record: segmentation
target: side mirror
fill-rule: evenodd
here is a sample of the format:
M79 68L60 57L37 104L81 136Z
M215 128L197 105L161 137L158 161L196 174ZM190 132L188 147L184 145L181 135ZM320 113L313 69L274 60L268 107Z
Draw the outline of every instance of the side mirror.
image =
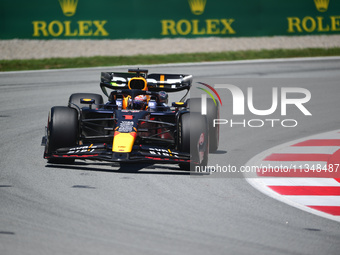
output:
M95 104L95 100L94 99L82 98L80 100L81 105L82 104L88 104L90 109L92 109L92 104Z
M81 105L82 104L87 104L92 105L90 104L95 104L95 100L94 99L82 98L80 100Z
M173 102L172 105L174 107L187 107L187 103L185 102Z

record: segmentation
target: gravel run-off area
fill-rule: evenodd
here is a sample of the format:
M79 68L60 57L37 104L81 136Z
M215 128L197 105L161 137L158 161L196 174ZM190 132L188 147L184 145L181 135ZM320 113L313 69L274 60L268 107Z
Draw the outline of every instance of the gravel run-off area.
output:
M153 55L183 53L214 52L271 49L291 49L314 48L329 48L340 47L340 35L323 35L319 36L287 36L265 37L229 38L219 38L181 39L161 39L139 40L21 40L17 39L9 40L0 40L0 60L23 59L65 58L79 57L102 56L122 56L145 55Z

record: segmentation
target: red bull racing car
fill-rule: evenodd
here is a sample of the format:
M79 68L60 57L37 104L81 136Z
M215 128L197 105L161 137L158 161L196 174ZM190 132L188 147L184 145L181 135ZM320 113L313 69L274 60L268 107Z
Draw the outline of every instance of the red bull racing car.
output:
M101 94L77 93L70 96L68 106L56 106L51 108L46 129L46 134L43 138L42 145L45 146L44 157L50 163L73 163L75 159L115 162L134 162L169 163L177 164L184 169L190 169L190 166L207 166L209 151L217 151L219 135L218 127L212 127L212 118L218 118L219 109L208 100L208 114L203 116L200 112L201 98L185 99L192 85L192 76L180 74L148 74L148 70L130 69L128 73L114 72L102 72L100 87L108 100L105 104ZM186 91L186 95L178 102L173 102L169 107L168 102L168 92Z

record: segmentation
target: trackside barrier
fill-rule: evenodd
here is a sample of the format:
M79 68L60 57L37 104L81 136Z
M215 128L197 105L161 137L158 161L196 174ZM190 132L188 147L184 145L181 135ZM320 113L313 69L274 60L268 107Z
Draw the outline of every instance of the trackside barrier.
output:
M336 0L244 0L240 1L232 0L225 1L217 0L145 0L141 1L129 0L52 0L48 1L38 0L26 1L1 1L1 28L0 39L123 39L177 38L218 37L234 37L257 36L327 34L340 34L340 1Z

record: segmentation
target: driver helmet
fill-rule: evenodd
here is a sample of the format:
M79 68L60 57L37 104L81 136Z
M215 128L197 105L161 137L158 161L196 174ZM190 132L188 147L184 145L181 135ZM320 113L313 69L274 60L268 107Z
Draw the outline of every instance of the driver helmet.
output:
M135 97L133 101L134 109L141 110L145 110L147 106L148 102L147 102L148 100L146 99L148 99L146 95L139 95Z

